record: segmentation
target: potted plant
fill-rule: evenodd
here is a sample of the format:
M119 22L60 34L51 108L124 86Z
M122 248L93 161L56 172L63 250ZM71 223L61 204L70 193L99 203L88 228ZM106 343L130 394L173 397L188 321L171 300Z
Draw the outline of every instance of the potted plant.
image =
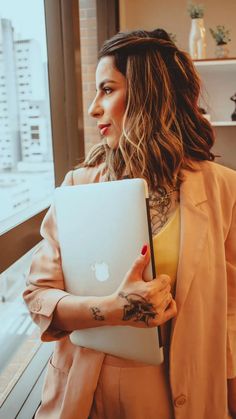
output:
M217 58L224 58L228 57L229 51L227 44L231 41L230 34L230 30L226 29L224 25L217 25L215 30L211 28L209 30L216 43L216 49L215 53Z
M189 48L190 54L193 59L202 59L206 58L206 33L203 18L204 14L204 10L203 5L190 3L187 10L192 20L190 33L189 36Z
M188 7L188 11L191 18L194 19L203 18L204 14L204 8L202 4L196 4L190 3Z

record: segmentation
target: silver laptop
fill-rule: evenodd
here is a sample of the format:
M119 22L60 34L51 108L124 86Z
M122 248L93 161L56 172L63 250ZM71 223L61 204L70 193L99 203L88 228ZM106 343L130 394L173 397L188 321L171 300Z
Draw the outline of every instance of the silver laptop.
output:
M117 181L71 186L63 186L55 189L55 203L63 270L66 290L74 295L89 296L104 296L113 293L118 287L134 261L140 253L143 244L150 243L151 253L152 249L151 234L148 207L148 193L146 181L140 179L126 179ZM99 326L99 327L73 331L69 336L73 344L93 349L124 358L157 365L163 361L163 349L161 345L159 328L149 328L145 329L126 326ZM153 253L151 260L144 273L145 280L152 280L155 275Z

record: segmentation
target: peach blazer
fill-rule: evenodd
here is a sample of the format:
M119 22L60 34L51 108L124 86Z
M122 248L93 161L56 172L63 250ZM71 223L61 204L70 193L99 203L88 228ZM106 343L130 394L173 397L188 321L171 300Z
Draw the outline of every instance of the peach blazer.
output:
M170 350L170 382L176 419L227 419L227 378L236 377L236 215L235 211L236 195L236 172L212 162L196 163L196 171L184 171L185 178L182 184L180 193L181 229L180 254L177 277L176 299L178 314L172 322L172 338ZM33 319L40 327L42 341L56 341L54 353L49 364L42 396L42 404L36 416L37 419L87 419L89 414L103 360L105 354L72 345L67 333L50 327L54 309L59 300L67 295L64 288L57 234L56 216L52 206L44 219L41 229L44 240L34 256L27 287L23 294ZM69 185L84 183L104 181L101 167L77 169L68 173L63 184Z

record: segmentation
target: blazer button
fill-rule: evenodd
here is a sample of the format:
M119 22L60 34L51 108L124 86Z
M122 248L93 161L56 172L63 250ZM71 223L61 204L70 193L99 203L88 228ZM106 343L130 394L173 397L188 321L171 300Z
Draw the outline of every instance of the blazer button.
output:
M175 406L177 407L181 407L186 403L187 399L187 397L183 394L179 395L179 396L175 398L174 403Z

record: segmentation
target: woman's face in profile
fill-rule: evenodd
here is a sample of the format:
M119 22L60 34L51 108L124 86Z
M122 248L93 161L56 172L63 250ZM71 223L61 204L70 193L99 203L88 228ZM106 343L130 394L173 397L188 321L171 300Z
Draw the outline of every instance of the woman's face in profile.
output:
M115 67L113 57L108 56L101 59L98 64L96 72L96 95L92 103L89 108L89 115L97 119L98 128L101 134L105 139L109 147L113 149L117 148L122 132L122 126L126 103L126 80L123 74L118 71Z

